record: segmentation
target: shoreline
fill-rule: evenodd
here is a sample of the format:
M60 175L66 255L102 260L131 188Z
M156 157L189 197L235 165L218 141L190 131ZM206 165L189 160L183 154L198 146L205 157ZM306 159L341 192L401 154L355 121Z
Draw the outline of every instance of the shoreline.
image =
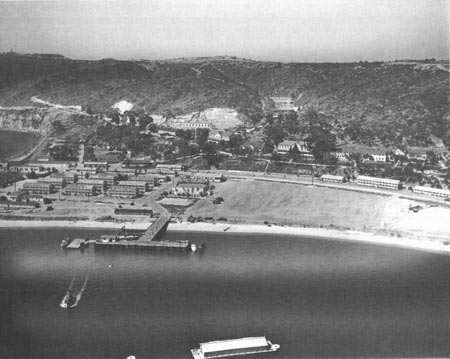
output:
M172 232L192 232L254 234L266 234L301 237L317 238L321 240L327 240L364 243L366 244L387 246L444 254L450 254L450 245L445 245L442 239L438 238L434 239L416 239L409 237L399 237L376 234L376 233L323 228L284 226L253 224L241 224L211 223L199 222L195 223L185 222L169 223L167 231ZM129 229L135 229L144 230L149 227L149 223L141 223L130 222L120 223L88 221L18 221L0 220L0 229L45 228L65 228L88 229L119 229L124 226Z

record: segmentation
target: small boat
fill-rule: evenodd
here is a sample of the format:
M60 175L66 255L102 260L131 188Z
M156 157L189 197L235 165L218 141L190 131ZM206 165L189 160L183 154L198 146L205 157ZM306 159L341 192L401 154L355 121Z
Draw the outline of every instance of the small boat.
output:
M205 248L205 244L203 243L200 244L192 243L190 244L190 248L193 253L202 252Z
M200 343L199 347L191 350L194 359L216 358L234 356L256 354L275 352L280 349L280 345L276 344L272 344L264 335L263 337L253 337L225 340L216 341L204 343Z
M68 289L60 304L61 307L65 309L69 309L75 307L77 304L77 300L76 296L73 295L70 289Z
M65 248L70 244L71 240L68 238L66 238L62 240L60 246L62 247L60 248Z

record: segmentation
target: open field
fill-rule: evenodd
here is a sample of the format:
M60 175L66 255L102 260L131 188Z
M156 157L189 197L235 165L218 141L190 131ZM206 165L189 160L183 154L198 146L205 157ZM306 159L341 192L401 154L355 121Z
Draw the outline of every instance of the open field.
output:
M224 202L219 205L214 205L211 198L199 201L192 207L186 211L185 218L190 215L215 218L224 217L230 222L262 223L266 221L284 225L346 229L408 237L447 240L450 236L450 209L421 204L422 209L416 213L409 210L410 206L414 206L420 204L410 200L371 194L299 185L246 180L238 181L229 181L216 185L214 197L220 196L224 198Z
M217 185L214 196L222 196L225 201L219 205L214 205L211 199L200 201L187 211L186 215L202 216L225 217L229 220L244 221L259 223L266 221L279 223L315 226L334 226L361 229L365 227L379 227L382 221L386 199L380 196L331 189L257 181L236 181L231 180Z
M340 232L347 231L410 239L446 242L450 239L450 208L431 203L416 202L412 200L399 198L394 191L391 196L296 184L250 180L230 180L215 184L214 195L203 199L167 198L159 202L171 211L174 217L186 219L190 216L212 217L213 223L220 222L227 227L238 224L249 225L265 223L275 228L283 227L294 232L300 228L309 229L334 229ZM169 188L169 183L151 194L135 200L104 197L89 198L69 197L57 200L52 204L53 210L47 211L47 204L38 209L0 210L0 221L11 221L12 225L18 220L37 221L43 225L41 221L65 221L109 224L114 226L118 223L125 223L148 226L153 220L147 217L114 216L114 208L121 206L139 208L146 207L158 213L161 209L153 200L157 198L160 192ZM225 201L220 204L213 204L213 198L223 197ZM421 206L417 213L410 210L410 206Z

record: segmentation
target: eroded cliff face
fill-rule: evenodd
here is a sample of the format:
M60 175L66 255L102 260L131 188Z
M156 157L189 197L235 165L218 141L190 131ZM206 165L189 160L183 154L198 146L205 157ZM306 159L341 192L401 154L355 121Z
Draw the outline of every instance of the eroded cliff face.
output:
M29 107L31 108L11 109L0 108L0 128L38 133L47 137L53 137L68 136L77 140L84 139L94 132L96 127L100 123L94 117L86 115L72 113L59 109L51 108Z
M52 117L48 109L38 108L31 108L27 109L0 109L0 128L15 130L28 131L39 133L44 135L51 132L52 126Z

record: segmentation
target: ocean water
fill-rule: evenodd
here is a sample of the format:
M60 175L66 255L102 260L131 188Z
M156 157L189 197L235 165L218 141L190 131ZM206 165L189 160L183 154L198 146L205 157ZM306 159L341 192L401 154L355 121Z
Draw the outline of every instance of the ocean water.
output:
M0 129L0 160L14 155L17 155L25 151L30 149L38 142L39 138L36 134L17 131L9 131Z
M450 355L450 256L388 247L306 238L266 235L187 233L166 233L165 239L185 239L206 243L206 251L202 254L161 252L93 251L62 251L58 245L63 237L94 237L106 232L56 229L22 230L2 229L0 233L0 358L126 358L129 354L141 358L191 358L190 349L205 341L264 335L273 342L282 345L279 352L252 357L272 358L325 357L445 357ZM68 311L58 305L70 285L76 293L82 292L78 307Z

